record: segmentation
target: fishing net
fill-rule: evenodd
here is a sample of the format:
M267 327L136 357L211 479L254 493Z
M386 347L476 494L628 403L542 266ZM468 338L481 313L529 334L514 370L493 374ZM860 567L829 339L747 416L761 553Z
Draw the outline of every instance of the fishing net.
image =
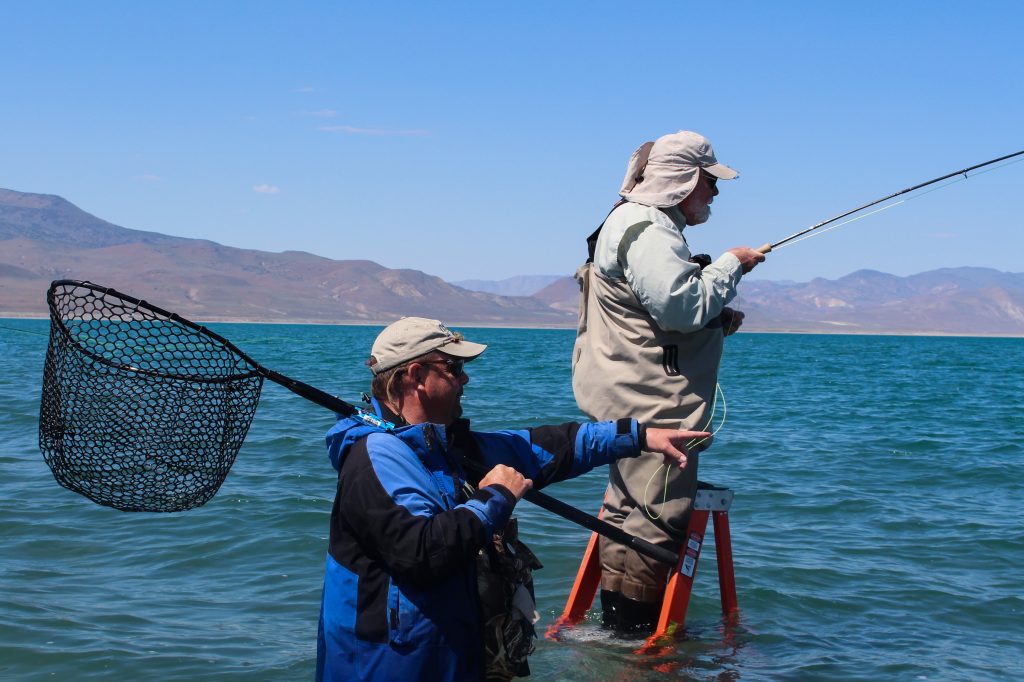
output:
M63 280L52 283L47 295L51 322L42 393L39 438L44 459L58 482L100 504L127 511L182 511L205 504L221 486L241 447L256 410L263 379L255 363L219 335L147 303L92 283Z

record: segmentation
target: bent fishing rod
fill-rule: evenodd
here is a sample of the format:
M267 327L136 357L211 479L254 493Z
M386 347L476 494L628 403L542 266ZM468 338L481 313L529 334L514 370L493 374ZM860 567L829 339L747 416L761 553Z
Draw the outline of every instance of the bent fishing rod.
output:
M881 198L816 224L791 235L777 242L766 244L756 250L766 254L786 244L828 225L866 209L953 177L962 175L966 178L969 172L1016 157L1024 155L1024 149L1017 152L971 166L913 186Z
M57 482L97 503L126 511L183 511L203 505L219 490L249 430L265 378L335 413L390 431L394 425L315 387L264 367L222 336L176 314L110 288L79 280L56 280L46 292L51 321L40 407L39 446ZM532 490L523 495L530 502L663 563L675 566L679 556L543 493Z

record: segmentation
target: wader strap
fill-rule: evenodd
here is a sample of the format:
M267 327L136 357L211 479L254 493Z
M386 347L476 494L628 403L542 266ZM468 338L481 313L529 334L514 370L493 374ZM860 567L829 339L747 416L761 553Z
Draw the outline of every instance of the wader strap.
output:
M588 256L587 263L592 263L595 255L596 243L599 237L602 228L608 217L611 213L620 206L627 202L625 199L619 199L613 206L602 222L586 240L588 248Z

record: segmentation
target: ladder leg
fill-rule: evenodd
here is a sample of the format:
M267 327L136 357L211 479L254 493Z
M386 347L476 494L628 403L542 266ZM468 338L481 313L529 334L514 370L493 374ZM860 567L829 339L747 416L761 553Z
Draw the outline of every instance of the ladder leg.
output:
M718 565L720 594L723 614L729 617L734 616L738 610L730 531L728 516L728 511L714 511L713 516L713 523L715 540L716 554Z
M692 510L686 534L686 543L680 555L680 559L668 583L658 623L655 632L649 640L649 644L660 638L673 632L684 623L701 550L710 512L702 510Z
M558 634L563 628L577 624L583 619L593 603L601 578L601 568L599 552L599 537L597 533L593 533L586 549L571 592L562 615L553 623L549 626L545 634L545 639L554 640L558 638Z

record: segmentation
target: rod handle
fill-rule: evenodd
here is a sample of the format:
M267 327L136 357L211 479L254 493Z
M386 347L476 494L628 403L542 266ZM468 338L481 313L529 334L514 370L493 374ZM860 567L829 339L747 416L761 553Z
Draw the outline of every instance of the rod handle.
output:
M766 254L772 251L772 243L766 243L759 248L753 249L763 254Z

